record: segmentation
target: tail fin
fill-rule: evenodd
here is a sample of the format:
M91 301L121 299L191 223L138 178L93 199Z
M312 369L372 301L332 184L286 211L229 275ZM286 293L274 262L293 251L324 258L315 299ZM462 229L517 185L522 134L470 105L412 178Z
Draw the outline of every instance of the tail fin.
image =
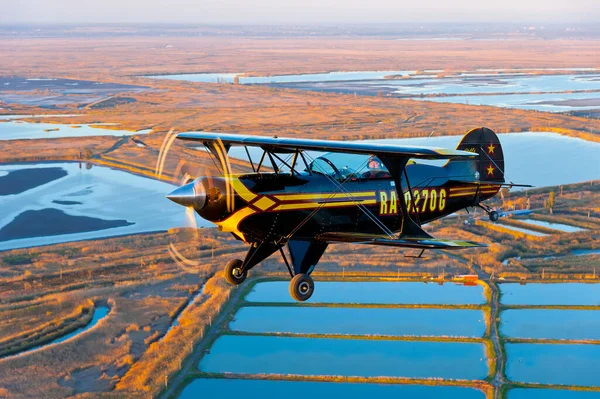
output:
M458 145L456 150L463 150L478 153L479 155L476 165L480 181L486 181L504 183L504 160L503 151L497 135L490 129L483 127L469 130Z

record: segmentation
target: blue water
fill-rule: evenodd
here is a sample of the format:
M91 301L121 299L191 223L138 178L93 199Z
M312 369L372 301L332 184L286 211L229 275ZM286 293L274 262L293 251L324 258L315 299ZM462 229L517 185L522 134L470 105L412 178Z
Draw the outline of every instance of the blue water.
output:
M101 166L72 162L48 162L44 163L0 164L0 176L11 171L32 168L44 174L44 168L63 168L68 175L30 189L19 194L0 196L0 228L10 223L19 215L26 211L50 208L60 210L69 215L92 217L107 220L126 220L135 224L94 231L16 239L0 242L0 250L52 244L65 242L155 231L163 231L177 227L188 227L190 223L183 208L165 198L166 194L173 190L174 186L164 182ZM198 227L209 226L209 222L196 218ZM65 205L53 201L77 201L81 204Z
M118 130L98 128L83 124L81 125L71 125L48 123L33 123L17 121L0 122L0 140L32 139L72 137L97 136L125 136L143 134L148 134L152 129L136 131ZM46 128L53 131L45 131Z
M558 223L553 223L539 220L531 219L522 219L522 221L531 224L552 229L561 231L566 232L576 232L583 231L584 229L574 226Z
M555 112L575 110L597 109L599 105L570 104L564 100L583 99L600 99L600 92L568 93L577 90L600 90L600 74L590 74L539 75L513 72L485 74L466 73L440 78L433 76L414 75L414 71L368 71L364 72L337 72L310 74L282 75L263 77L247 77L239 76L239 84L255 84L288 85L296 89L341 92L345 93L352 92L374 94L382 89L391 90L393 94L418 100L516 108ZM233 83L236 73L201 73L199 74L185 74L148 76L152 78L214 83ZM450 96L421 98L424 94L444 94ZM393 75L405 77L400 79L383 79ZM524 94L536 92L558 92L539 94ZM457 96L463 94L475 94L466 96ZM524 93L522 94L502 94L504 93ZM483 93L496 95L478 95ZM552 102L547 105L542 102Z
M400 336L435 336L480 337L484 335L486 326L483 312L479 310L457 309L420 309L380 308L290 307L251 307L242 307L236 314L235 319L229 324L232 330L258 333L265 332L290 332L295 333L377 335Z
M499 285L501 294L501 303L505 305L600 305L600 284L589 283L540 283L526 284L522 285L518 283L503 283Z
M454 399L485 399L484 392L472 388L454 387L382 384L332 383L323 382L260 380L220 379L194 379L179 395L178 399L194 399L202 397L225 399L240 399L241 395L245 399L295 399L318 398L347 398L351 399L382 398L427 399L437 399L441 398Z
M502 311L501 316L500 333L506 337L523 338L562 339L589 339L600 340L600 311L594 310L567 310L545 309L522 309L512 310Z
M425 378L432 377L450 379L482 379L487 375L488 370L484 344L476 343L430 342L373 340L296 338L264 336L235 336L225 335L217 339L210 351L200 362L199 367L201 371L222 373L259 374L331 375L342 376L362 376L366 377L383 376Z
M361 80L382 79L386 76L393 75L400 75L405 76L415 71L351 71L349 72L332 72L326 73L304 74L279 75L256 77L248 77L240 76L243 73L207 73L185 74L144 76L148 78L176 80L209 83L233 83L235 76L239 76L239 83L242 84L262 84L279 83L302 82L352 81Z
M600 379L598 375L600 368L600 345L582 344L513 344L509 343L505 345L507 356L506 374L509 380L519 382L527 382L545 384L590 386L600 386Z
M52 341L26 350L22 352L12 355L6 357L20 356L34 351L42 349L61 343L79 335L84 333L92 328L101 320L108 315L110 309L105 306L100 306L94 309L92 318L89 323L85 326L77 329L70 333L63 336L59 337Z
M506 397L508 399L600 399L600 392L563 390L555 389L533 389L515 388L509 390Z
M600 97L600 92L585 92L581 93L522 94L457 96L417 98L411 98L414 100L418 100L449 103L477 105L486 105L500 107L544 111L549 112L561 112L575 110L583 110L596 109L600 108L597 101ZM596 100L595 104L574 106L569 104L568 100L581 100L584 99Z
M575 249L571 251L571 255L578 256L591 255L600 254L600 249Z
M101 307L95 308L93 316L89 324L84 327L78 329L43 346L45 346L60 343L65 341L76 336L85 332L92 328L102 319L107 316L110 310L108 307L104 306L99 306Z
M548 234L532 230L527 229L520 227L515 226L502 223L500 223L501 227L504 228L515 231L519 232L538 237L541 237L548 236Z
M431 283L427 284L410 282L354 282L350 284L346 282L327 282L317 282L315 292L308 302L320 303L407 304L481 304L485 302L483 287L479 286L466 286L454 284L446 284L442 285ZM245 299L251 302L284 302L288 303L295 302L289 295L288 290L289 283L284 281L257 283Z

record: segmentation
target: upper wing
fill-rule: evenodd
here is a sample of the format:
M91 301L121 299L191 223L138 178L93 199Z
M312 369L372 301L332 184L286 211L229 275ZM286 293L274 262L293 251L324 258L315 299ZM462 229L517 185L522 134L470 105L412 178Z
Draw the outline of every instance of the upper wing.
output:
M404 237L392 239L384 235L356 233L332 232L319 234L316 238L323 241L330 242L342 242L360 244L391 246L424 249L441 249L445 250L464 249L476 247L483 247L487 245L470 241L444 240L431 238L409 237Z
M471 159L477 157L478 153L457 150L429 147L417 147L388 144L383 144L347 141L338 141L303 139L299 139L244 135L220 133L187 132L178 134L177 138L182 140L199 141L208 144L221 141L227 148L232 145L250 146L259 147L272 152L287 152L299 150L330 152L339 152L359 154L375 154L380 155L403 156L409 158L434 159Z

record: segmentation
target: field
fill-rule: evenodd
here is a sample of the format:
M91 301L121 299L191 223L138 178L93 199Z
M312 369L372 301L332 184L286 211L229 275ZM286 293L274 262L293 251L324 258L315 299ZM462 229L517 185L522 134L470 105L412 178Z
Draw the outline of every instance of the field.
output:
M568 185L504 193L489 203L506 210L531 209L532 215L502 218L499 224L488 223L481 213L462 214L426 225L426 230L436 237L466 239L488 243L488 249L448 253L431 252L418 261L394 249L341 245L331 245L314 274L318 289L321 282L373 279L428 282L449 285L457 275L476 274L485 297L481 303L375 304L372 308L425 309L477 311L485 314L485 330L478 336L397 336L394 342L483 345L486 374L453 378L433 376L326 376L300 377L267 372L226 374L216 371L201 371L196 367L219 336L323 339L388 340L385 336L308 332L297 336L284 330L259 333L230 329L239 309L263 307L310 308L315 304L250 303L245 297L256 283L286 278L284 263L274 256L252 271L247 285L232 290L221 277L221 267L232 258L243 258L247 247L227 234L210 229L176 228L161 232L0 251L0 397L175 397L196 377L325 382L381 383L406 386L414 383L473 391L475 396L500 397L507 388L530 387L530 382L514 382L506 373L505 346L538 342L540 338L503 337L500 324L503 312L522 306L502 304L500 287L507 282L599 281L600 180ZM362 139L462 134L472 127L486 125L499 132L548 131L600 142L600 119L494 107L413 101L395 98L312 92L252 85L204 83L150 79L142 75L208 72L237 72L259 75L365 70L412 70L439 69L448 74L480 68L533 68L532 73L564 73L543 68L599 67L600 43L594 39L561 37L543 40L518 34L508 40L394 40L384 36L263 37L259 34L243 36L175 34L107 32L104 26L85 34L33 34L15 38L0 30L0 78L62 78L77 83L85 80L87 93L64 89L0 90L0 114L58 115L50 118L34 116L23 121L74 125L116 123L102 128L136 131L152 128L152 133L120 137L100 136L0 141L0 163L67 160L103 165L152 178L179 182L186 173L195 177L211 167L212 159L190 146L174 142L166 155L162 177L155 172L169 131L199 130L331 139ZM534 224L530 220L570 225L583 230L569 233ZM325 308L364 308L360 305L328 303ZM233 172L249 171L247 164L233 161ZM510 229L518 226L545 235L540 237ZM93 84L114 84L103 95ZM104 308L106 316L94 318ZM74 333L62 343L56 340ZM595 389L573 384L576 389ZM570 345L586 340L574 338Z

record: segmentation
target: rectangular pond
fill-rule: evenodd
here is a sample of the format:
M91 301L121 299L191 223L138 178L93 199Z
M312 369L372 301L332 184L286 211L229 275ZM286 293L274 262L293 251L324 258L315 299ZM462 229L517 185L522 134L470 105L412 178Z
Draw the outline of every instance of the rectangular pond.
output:
M589 339L600 340L600 311L594 310L537 309L536 309L513 309L501 311L501 319L500 332L503 336L517 338L563 339L569 339L578 340Z
M585 229L570 225L565 224L548 222L534 219L522 219L521 221L534 225L548 228L565 232L577 232L585 230Z
M499 284L501 296L500 300L502 304L507 305L600 305L600 284L588 283L534 283L530 284L508 283Z
M218 373L319 375L372 377L377 376L456 379L484 379L488 372L484 343L427 342L404 341L309 338L298 338L263 336L240 336L224 335L217 339L207 355L200 361L199 370Z
M505 345L507 355L506 374L509 380L517 382L564 385L593 386L600 386L600 379L598 375L600 368L600 345L584 344L549 344L509 343Z
M239 399L242 392L244 399L277 399L336 398L362 399L369 398L404 398L437 399L441 398L452 399L485 399L485 394L477 389L460 387L388 384L332 383L324 382L264 380L228 379L224 378L216 379L203 378L194 380L183 389L177 399L194 399L202 397L225 399Z
M473 286L467 286L449 283L441 285L434 283L398 282L355 282L321 281L317 279L315 292L307 302L317 303L404 304L482 304L486 302L483 287L479 285ZM257 283L245 299L250 302L277 302L292 303L296 302L289 296L288 289L289 282L283 281Z
M483 337L486 327L483 311L466 309L370 308L306 307L290 307L251 306L240 308L230 326L231 330L258 333L285 332L303 334L344 334L398 336L443 336L466 337Z
M516 388L510 389L506 395L506 399L600 399L600 392L586 391L578 391L562 389L537 389Z
M528 229L503 223L500 223L500 225L508 230L510 230L530 235L537 237L543 237L548 236L548 234Z

